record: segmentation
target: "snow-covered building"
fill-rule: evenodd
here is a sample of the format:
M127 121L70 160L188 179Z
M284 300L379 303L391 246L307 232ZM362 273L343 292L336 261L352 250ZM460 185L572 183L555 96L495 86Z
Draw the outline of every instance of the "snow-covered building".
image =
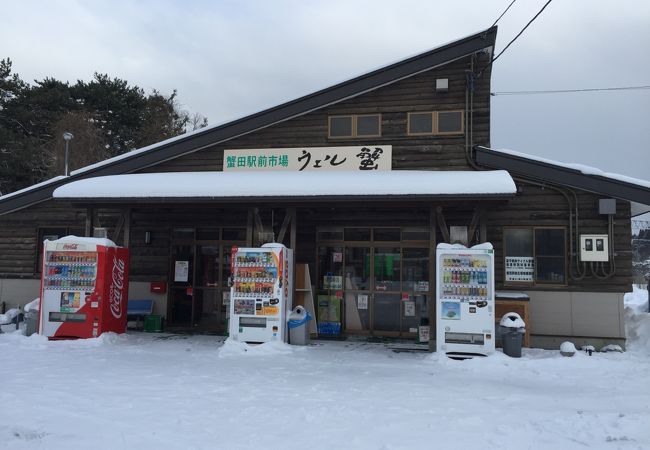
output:
M231 247L253 246L273 239L295 249L300 272L297 296L312 290L319 313L341 324L342 334L413 337L419 325L435 326L435 246L439 242L493 243L495 251L497 289L504 300L526 302L531 346L555 346L567 337L588 342L624 343L623 294L630 291L632 271L630 216L633 207L650 204L650 183L579 166L562 164L528 155L490 148L490 67L497 30L492 28L249 116L184 135L112 158L0 198L0 300L11 306L23 304L38 295L42 239L70 234L91 236L96 228L106 229L109 238L131 249L130 299L152 298L168 325L221 333L226 320ZM580 252L587 238L606 261L588 261ZM178 261L189 263L189 278L177 281L174 272Z

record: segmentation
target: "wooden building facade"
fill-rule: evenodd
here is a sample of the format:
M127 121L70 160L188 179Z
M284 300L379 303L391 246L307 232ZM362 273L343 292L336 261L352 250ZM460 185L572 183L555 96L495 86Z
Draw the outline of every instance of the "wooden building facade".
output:
M155 298L156 312L165 316L169 325L222 333L227 313L229 261L231 246L253 246L274 239L296 250L296 262L310 274L312 288L315 299L340 298L338 316L344 334L415 337L419 325L435 326L435 246L441 242L465 241L468 245L488 241L494 245L498 291L525 294L530 298L529 325L532 346L552 347L567 337L593 343L624 343L623 294L632 288L630 202L650 204L650 188L642 184L585 174L571 168L490 149L490 66L496 33L496 27L329 88L239 120L176 138L114 158L0 199L0 300L11 306L25 303L38 295L40 245L44 238L69 234L92 235L94 228L103 228L116 243L130 247L130 298ZM245 165L272 164L262 150L278 150L274 165L281 166L285 150L293 151L312 174L327 170L333 186L339 182L336 167L346 157L356 161L361 193L351 191L322 195L304 194L301 188L268 196L229 194L202 195L155 194L159 183L139 194L120 195L110 193L129 178L149 174L172 185L178 174L214 172L236 176ZM458 173L458 180L468 180L462 174L506 170L514 180L513 192L460 188L455 192L414 192L401 195L375 194L362 190L363 176L373 173L372 153L376 149L391 149L388 168L393 172L430 173L434 178L443 172ZM582 234L609 235L609 263L588 264L579 260L579 239ZM65 187L102 178L109 188L98 194L73 189L66 194ZM174 281L175 261L190 261L189 281ZM319 160L303 158L317 149L328 153ZM606 199L615 208L603 214L600 201ZM151 282L164 287L163 293L151 292ZM527 264L519 273L512 265Z

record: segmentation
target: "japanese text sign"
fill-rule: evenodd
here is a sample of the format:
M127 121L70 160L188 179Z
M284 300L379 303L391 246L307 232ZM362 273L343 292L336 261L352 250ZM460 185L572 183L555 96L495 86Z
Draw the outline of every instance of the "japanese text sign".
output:
M253 170L278 171L296 171L319 170L323 171L338 170L356 171L391 170L392 166L392 145L370 145L366 146L318 147L283 148L273 149L252 149L224 150L223 171L249 171Z

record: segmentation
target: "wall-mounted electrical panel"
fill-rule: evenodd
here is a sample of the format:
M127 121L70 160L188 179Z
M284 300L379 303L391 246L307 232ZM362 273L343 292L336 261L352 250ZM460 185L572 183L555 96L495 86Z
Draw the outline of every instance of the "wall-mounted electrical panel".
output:
M586 234L584 235L580 235L580 260L584 262L605 262L609 261L609 254L608 235L604 234Z

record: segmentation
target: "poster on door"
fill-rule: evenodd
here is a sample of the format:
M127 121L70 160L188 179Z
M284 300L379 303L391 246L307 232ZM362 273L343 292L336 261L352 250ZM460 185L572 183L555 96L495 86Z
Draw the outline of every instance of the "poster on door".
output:
M175 261L174 282L187 282L189 277L189 261Z
M358 309L363 310L367 310L368 308L368 295L366 294L358 294L357 299L357 305Z

